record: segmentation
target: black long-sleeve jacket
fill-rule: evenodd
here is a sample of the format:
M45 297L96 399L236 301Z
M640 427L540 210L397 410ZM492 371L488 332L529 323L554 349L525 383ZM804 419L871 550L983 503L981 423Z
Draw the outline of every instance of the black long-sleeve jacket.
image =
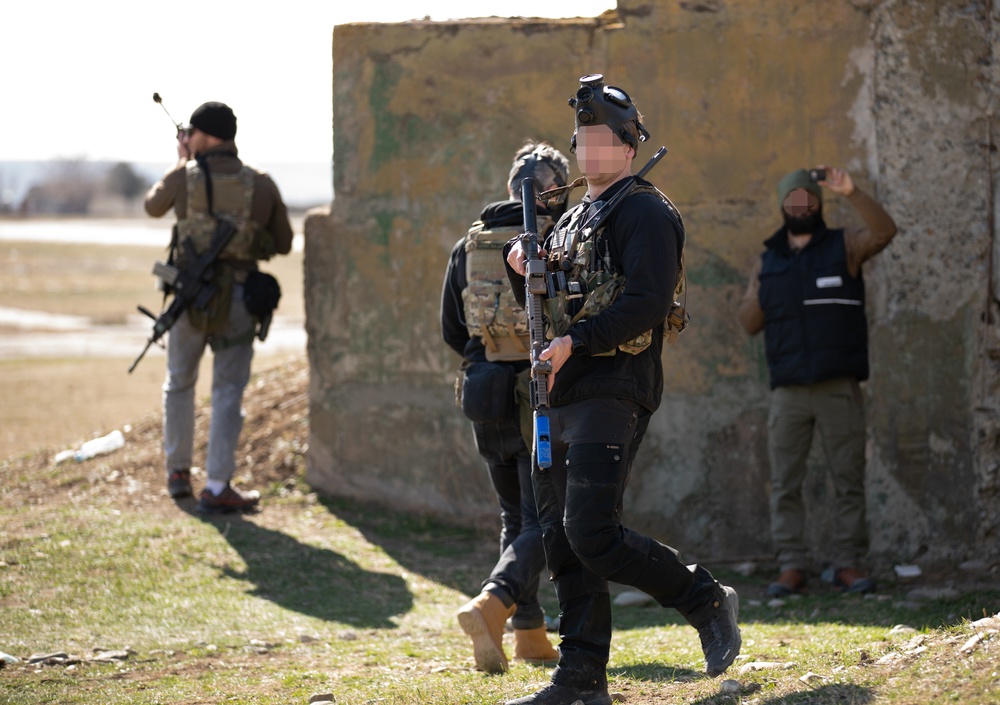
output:
M664 321L671 307L684 239L683 228L669 207L655 194L643 192L629 195L610 216L601 236L613 267L624 276L625 286L611 305L592 318L578 321L566 332L574 338L574 352L557 374L549 400L551 405L557 406L588 398L608 397L635 401L653 412L659 406L663 390L662 351ZM610 356L602 355L652 329L652 344L637 356L620 351ZM515 292L523 302L524 279L508 266L508 277ZM623 179L601 194L601 200L610 199L620 189L626 187L631 179ZM556 226L554 233L569 222L572 210ZM577 208L586 208L591 204L588 196ZM551 236L545 242L547 250Z

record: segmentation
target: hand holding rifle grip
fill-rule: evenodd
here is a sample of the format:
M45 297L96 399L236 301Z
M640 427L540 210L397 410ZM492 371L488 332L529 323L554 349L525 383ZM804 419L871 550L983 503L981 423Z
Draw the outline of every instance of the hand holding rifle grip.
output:
M548 468L552 465L551 442L547 412L548 406L547 385L552 366L550 362L541 360L540 355L546 346L541 298L546 292L545 276L546 264L539 256L534 180L530 177L522 180L521 195L525 233L522 238L522 246L526 255L525 280L525 306L528 318L531 371L530 396L533 413L534 428L533 435L533 456L539 468Z

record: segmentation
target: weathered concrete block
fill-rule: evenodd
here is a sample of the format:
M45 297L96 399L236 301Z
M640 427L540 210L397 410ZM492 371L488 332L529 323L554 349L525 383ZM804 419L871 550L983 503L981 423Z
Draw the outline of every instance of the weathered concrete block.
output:
M860 1L836 3L619 0L617 13L573 20L492 20L339 25L333 35L335 201L306 222L306 307L312 382L308 481L322 490L468 521L496 521L496 505L467 422L454 405L453 382L458 359L441 341L437 317L441 283L449 250L486 202L503 197L509 157L525 138L545 139L566 151L574 122L566 103L581 75L598 71L633 95L653 139L640 150L640 164L662 143L671 151L649 177L677 203L687 222L690 329L664 353L666 394L636 461L626 503L628 522L704 560L769 554L766 431L768 380L761 339L748 339L734 318L751 264L780 220L774 184L790 169L824 163L848 167L858 185L879 197L901 228L894 243L864 270L869 291L873 374L866 386L869 412L869 494L873 552L887 560L964 557L979 540L997 550L1000 434L998 302L996 110L998 10L937 0ZM811 543L819 547L834 521L818 437L806 486ZM829 193L824 210L832 226L858 223L851 207Z

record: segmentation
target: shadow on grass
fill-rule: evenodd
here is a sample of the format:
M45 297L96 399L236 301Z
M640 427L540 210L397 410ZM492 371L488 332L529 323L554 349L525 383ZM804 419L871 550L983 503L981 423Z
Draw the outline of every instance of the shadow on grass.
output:
M651 663L640 663L608 668L608 675L620 676L634 680L653 682L689 681L708 678L704 673L686 668L679 668L668 666L658 662Z
M311 546L283 533L262 527L244 520L241 514L203 515L191 512L194 516L214 526L246 563L246 570L239 571L226 566L221 572L226 576L252 585L251 594L296 612L328 621L370 628L396 628L392 618L407 613L413 606L413 596L402 577L364 570L354 562L332 550Z
M368 542L381 548L403 568L446 587L470 594L478 593L481 581L488 575L500 552L473 528L445 523L433 517L392 511L378 505L322 495L319 502L329 511L358 530Z
M781 606L768 606L767 596L761 597L758 590L716 575L722 583L733 585L740 594L739 624L744 625L763 624L816 625L839 624L861 626L887 627L902 624L918 629L933 629L952 626L966 619L972 621L997 612L996 606L1000 604L1000 590L974 590L962 593L951 599L940 599L915 602L908 600L905 590L893 591L886 589L874 597L842 594L833 590L817 591L811 595L786 599ZM666 625L686 625L684 618L676 611L653 603L640 606L613 606L615 628L620 629L642 629Z
M850 684L831 684L794 693L772 697L754 701L761 705L863 705L873 702L875 697L871 689L866 687ZM734 698L734 694L718 694L694 701L692 705L732 705Z

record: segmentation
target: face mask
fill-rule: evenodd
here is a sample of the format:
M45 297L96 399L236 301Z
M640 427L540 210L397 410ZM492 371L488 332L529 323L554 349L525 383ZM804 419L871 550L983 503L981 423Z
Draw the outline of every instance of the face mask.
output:
M824 225L821 208L820 208L805 215L799 216L790 215L787 211L782 210L785 226L790 234L797 235L814 233Z

